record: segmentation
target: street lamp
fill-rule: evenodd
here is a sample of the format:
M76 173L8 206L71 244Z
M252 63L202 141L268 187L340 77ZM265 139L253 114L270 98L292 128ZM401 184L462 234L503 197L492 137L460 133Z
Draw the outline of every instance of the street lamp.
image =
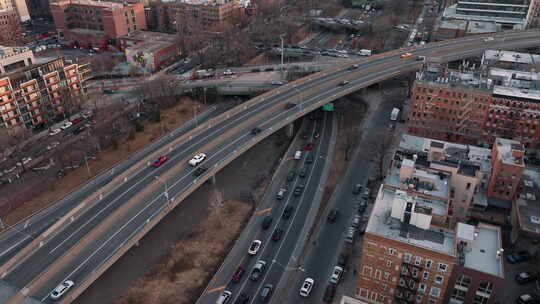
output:
M280 69L281 67L282 76L283 78L283 73L284 69L283 71L284 59L284 40L283 36L285 35L281 34L279 37L281 41L281 65Z
M168 186L167 181L162 179L158 176L155 176L155 179L164 184L165 188L164 195L167 201L167 204L171 203L170 202L169 197Z

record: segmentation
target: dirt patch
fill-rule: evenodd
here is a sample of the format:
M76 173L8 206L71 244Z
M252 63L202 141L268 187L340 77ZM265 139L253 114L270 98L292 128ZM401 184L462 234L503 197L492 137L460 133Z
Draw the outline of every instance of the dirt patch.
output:
M226 202L219 208L214 207L208 208L208 216L206 220L199 224L185 240L177 244L162 258L161 262L153 267L148 274L134 282L133 286L119 299L113 303L120 304L135 304L142 303L146 304L191 303L199 296L209 278L220 264L253 211L252 205L239 201L231 200Z
M47 189L37 194L31 199L21 204L11 203L3 219L7 225L12 225L65 196L74 189L81 186L86 181L113 166L117 163L133 154L161 136L174 129L180 126L192 118L194 114L193 110L197 105L200 113L208 108L185 96L174 106L168 109L162 111L162 118L160 122L147 122L144 127L144 131L135 134L135 138L131 140L125 139L120 140L117 151L112 148L104 150L97 154L95 159L88 161L88 169L84 166L70 171L60 179L48 180L44 177L37 174L33 175L34 179L44 182L49 182ZM9 196L16 198L19 192L10 190L8 185L1 190L7 195L3 199L9 202L12 200ZM21 192L25 189L17 189Z

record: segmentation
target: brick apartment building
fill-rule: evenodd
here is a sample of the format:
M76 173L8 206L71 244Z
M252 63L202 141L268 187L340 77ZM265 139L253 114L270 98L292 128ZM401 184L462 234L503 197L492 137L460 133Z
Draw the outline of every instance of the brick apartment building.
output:
M535 241L540 239L540 172L526 168L523 173L520 195L514 201L511 220L512 222L512 229L510 241L513 245L521 239Z
M450 303L454 304L475 303L495 304L504 284L504 270L501 258L502 248L501 230L497 227L481 222L474 226L463 223L471 217L468 210L488 204L486 195L491 172L490 149L468 146L405 135L393 159L389 173L379 191L365 232L359 272L359 279L356 297L369 303L416 303L423 304Z
M514 58L503 61L496 60L500 65L524 68L529 67L535 62L531 55L505 51L497 52L485 52L482 67L478 69L469 69L453 70L427 64L423 70L417 73L417 78L412 89L412 106L409 116L408 132L415 135L437 139L472 144L493 144L497 137L516 139L521 142L528 148L540 148L540 73L495 67L488 67L494 60L490 57L501 58Z
M78 46L87 48L96 47L104 48L108 45L119 46L118 39L132 32L146 29L146 21L143 3L124 3L88 0L63 0L50 3L51 10L57 30L60 36Z
M507 139L497 138L492 149L492 169L491 178L488 189L488 196L494 197L506 200L513 200L516 196L525 169L524 158L524 147L519 143Z
M209 32L219 32L232 26L237 22L238 18L244 15L245 9L239 0L189 0L180 2L155 2L150 4L149 10L148 14L149 18L148 22L151 26L153 30L168 32L189 33L195 30Z
M85 82L91 75L89 64L66 64L63 58L58 58L42 63L34 64L32 55L22 51L13 53L9 58L0 58L0 67L9 69L0 75L0 127L10 128L17 127L32 128L43 124L66 112L65 103L70 93L70 98L74 98L80 94L85 94ZM4 66L3 61L9 63ZM16 62L12 57L17 57Z

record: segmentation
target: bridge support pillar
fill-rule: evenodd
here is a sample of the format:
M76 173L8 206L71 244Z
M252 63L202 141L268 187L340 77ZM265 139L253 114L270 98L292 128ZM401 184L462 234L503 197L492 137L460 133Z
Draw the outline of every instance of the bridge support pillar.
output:
M210 180L209 178L210 183L214 185L216 184L216 177L214 174L211 178Z
M293 123L291 123L287 125L285 129L286 134L287 138L292 138L293 136L294 131L294 127Z

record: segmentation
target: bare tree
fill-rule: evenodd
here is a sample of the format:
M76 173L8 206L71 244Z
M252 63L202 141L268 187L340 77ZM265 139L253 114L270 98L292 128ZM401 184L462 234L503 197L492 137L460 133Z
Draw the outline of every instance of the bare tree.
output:
M14 16L10 16L2 21L6 23L2 27L2 33L0 36L0 45L13 46L19 46L24 44L25 40L23 36L23 33L18 16L16 12L14 12Z
M392 146L393 137L392 134L384 130L385 133L380 136L375 140L370 143L370 153L372 154L373 160L376 164L378 169L377 172L379 178L382 179L384 178L386 165L388 164L390 154Z

